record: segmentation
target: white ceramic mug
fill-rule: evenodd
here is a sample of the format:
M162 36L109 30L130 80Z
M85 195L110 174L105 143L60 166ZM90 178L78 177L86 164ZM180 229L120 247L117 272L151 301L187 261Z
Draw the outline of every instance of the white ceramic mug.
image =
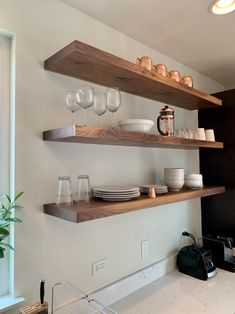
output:
M206 131L205 129L206 139L208 141L215 141L215 139L214 130L212 129L207 129Z
M205 129L203 128L198 128L197 131L198 139L201 140L206 140L206 138Z

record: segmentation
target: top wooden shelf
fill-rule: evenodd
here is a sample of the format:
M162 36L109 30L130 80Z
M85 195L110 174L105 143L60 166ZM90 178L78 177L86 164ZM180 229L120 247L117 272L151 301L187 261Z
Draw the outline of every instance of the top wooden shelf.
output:
M176 82L168 77L166 78L151 71L146 70L135 64L81 42L74 41L46 60L43 67L47 70L105 86L110 87L116 86L122 91L139 96L190 110L216 107L222 105L222 101L215 97L180 83Z

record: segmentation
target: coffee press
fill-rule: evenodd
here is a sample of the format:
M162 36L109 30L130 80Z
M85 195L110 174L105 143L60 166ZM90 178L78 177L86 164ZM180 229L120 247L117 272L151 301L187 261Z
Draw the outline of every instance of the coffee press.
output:
M174 135L174 111L171 107L167 106L165 106L165 107L161 109L160 114L157 119L157 126L158 132L162 135L166 136L170 136Z

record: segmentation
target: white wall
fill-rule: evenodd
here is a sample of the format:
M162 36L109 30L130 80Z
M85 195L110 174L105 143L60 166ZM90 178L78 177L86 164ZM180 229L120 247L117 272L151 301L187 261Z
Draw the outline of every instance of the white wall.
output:
M194 71L75 10L56 0L0 0L0 28L16 32L16 189L26 191L22 201L24 208L19 215L25 223L16 227L16 295L26 296L28 304L38 298L38 286L41 278L46 279L48 299L51 285L56 282L70 279L85 291L93 290L171 254L179 247L181 230L187 229L196 234L200 235L200 201L196 200L129 213L79 224L75 224L42 214L42 203L54 202L58 175L68 174L75 178L77 174L89 174L92 185L109 184L135 184L157 182L162 182L163 168L172 166L185 168L187 172L198 172L198 152L194 151L135 148L112 146L42 142L42 130L64 126L70 124L71 115L64 106L64 91L85 83L74 79L47 72L43 68L43 61L58 50L75 39L82 41L131 61L135 60L136 56L150 55L156 63L166 63L170 69L177 68L184 74L191 74L194 78L196 87L210 93L222 90L224 87ZM163 104L130 95L123 94L119 117L145 117L155 120ZM197 112L190 112L176 108L176 127L197 127ZM91 263L106 257L109 262L108 270L94 277L91 276ZM144 239L150 239L150 256L143 262L140 258L140 242ZM98 125L98 119L90 112L89 119L91 125ZM110 114L105 114L103 125L110 126ZM62 294L57 303L62 303L70 298ZM92 85L96 90L103 88Z

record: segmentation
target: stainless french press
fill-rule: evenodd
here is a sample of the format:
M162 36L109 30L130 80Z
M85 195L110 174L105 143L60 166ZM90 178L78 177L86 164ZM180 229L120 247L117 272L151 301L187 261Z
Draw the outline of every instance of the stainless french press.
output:
M165 107L161 109L160 113L157 119L157 126L158 132L162 135L166 136L170 136L174 135L174 121L175 117L174 115L174 111L171 107L167 106L165 106Z

